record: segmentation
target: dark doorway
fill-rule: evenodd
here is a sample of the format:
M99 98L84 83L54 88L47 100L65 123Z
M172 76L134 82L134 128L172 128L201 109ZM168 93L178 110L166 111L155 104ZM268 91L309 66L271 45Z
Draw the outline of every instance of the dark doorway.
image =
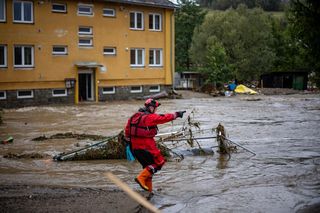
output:
M93 87L93 74L91 73L79 73L79 101L92 101L94 100L93 95L94 94Z
M284 75L283 78L283 88L292 88L292 82L293 80L292 75Z

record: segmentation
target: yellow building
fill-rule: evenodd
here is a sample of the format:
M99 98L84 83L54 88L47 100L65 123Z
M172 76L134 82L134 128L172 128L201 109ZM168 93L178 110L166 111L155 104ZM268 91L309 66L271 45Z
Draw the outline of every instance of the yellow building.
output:
M55 103L77 103L83 101L100 101L124 99L153 94L170 88L173 80L174 66L174 12L176 5L167 0L84 0L80 1L74 0L22 0L0 0L0 107L18 107L32 105Z

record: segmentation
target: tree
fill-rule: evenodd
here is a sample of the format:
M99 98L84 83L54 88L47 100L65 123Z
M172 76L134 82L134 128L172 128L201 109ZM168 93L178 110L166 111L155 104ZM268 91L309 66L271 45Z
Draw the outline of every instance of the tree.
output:
M287 0L237 0L197 0L197 1L201 6L217 10L225 10L231 8L236 8L241 4L243 4L250 8L260 7L266 11L282 11L284 6L285 5Z
M258 6L262 8L266 11L278 11L283 10L283 5L282 7L283 2L279 0L256 0L256 6L255 4L256 8Z
M230 68L228 63L227 62L227 55L225 50L223 46L218 40L215 36L208 38L207 53L206 57L207 63L207 67L205 67L202 71L205 75L207 77L207 81L206 83L214 82L216 84L220 84L220 85L229 80L233 77L231 68Z
M189 54L189 49L191 45L193 34L195 27L202 23L205 16L206 12L199 7L194 1L188 0L180 0L179 4L181 8L176 12L175 17L175 42L176 64L176 71L190 70L191 62Z
M320 1L316 0L291 0L289 9L288 18L293 39L302 48L306 51L306 61L310 68L314 73L314 80L318 87L320 87L320 23Z
M190 50L193 61L201 67L209 67L210 65L207 59L209 49L208 49L211 37L215 36L222 45L226 53L226 66L233 70L228 73L233 73L238 80L258 80L261 74L272 70L275 54L272 48L273 38L270 17L264 13L261 9L248 10L244 5L240 5L236 10L230 9L225 12L214 12L207 15L203 23L196 31L194 35L192 45Z
M276 55L274 63L274 71L288 71L305 69L306 67L305 61L306 55L306 51L301 47L300 42L295 41L295 40L291 35L288 27L288 23L286 17L280 17L272 19L272 32L274 40L272 47Z

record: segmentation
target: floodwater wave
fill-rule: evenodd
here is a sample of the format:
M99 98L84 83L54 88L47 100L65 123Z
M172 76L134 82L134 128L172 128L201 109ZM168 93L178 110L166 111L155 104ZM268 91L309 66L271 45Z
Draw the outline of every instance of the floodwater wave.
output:
M228 158L221 156L216 152L212 155L200 156L187 155L181 162L167 162L161 171L154 176L155 194L150 201L164 212L298 212L310 206L319 206L320 200L320 99L319 95L291 95L287 96L259 96L259 101L246 101L245 96L231 97L166 100L161 100L162 105L159 109L159 113L187 110L187 114L194 110L194 119L200 122L203 129L215 128L220 122L224 125L230 139L254 151L257 155L253 155L240 148ZM71 138L62 140L56 139L41 141L32 141L33 138L67 132L109 136L117 134L122 130L127 120L143 103L142 101L123 102L119 101L75 106L57 106L33 107L5 110L3 116L4 124L0 125L0 137L4 138L10 135L15 138L12 144L1 145L0 154L0 185L20 184L81 187L91 188L116 187L102 175L109 170L135 189L140 190L133 180L141 168L138 162L131 163L124 160L105 160L56 162L51 159L56 154L77 149L77 144L85 144L93 142L85 139L78 141ZM171 123L160 125L160 133L176 131L183 125L184 120L176 120ZM27 154L32 153L40 153L44 155L42 159L24 158L4 158L9 153ZM214 140L203 140L200 145L211 147L217 145Z

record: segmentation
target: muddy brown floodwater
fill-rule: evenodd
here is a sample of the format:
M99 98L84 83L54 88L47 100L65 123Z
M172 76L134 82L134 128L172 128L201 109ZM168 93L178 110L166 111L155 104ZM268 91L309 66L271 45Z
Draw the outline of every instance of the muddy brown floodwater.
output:
M161 100L162 105L159 109L159 113L187 110L187 114L195 110L194 119L200 122L203 129L215 127L220 123L224 125L230 139L254 151L258 155L254 156L242 149L232 155L229 161L217 154L204 156L186 155L182 162L168 162L160 172L155 175L154 180L155 194L150 201L164 212L299 212L312 206L311 211L319 211L320 193L320 94L306 95L297 94L284 96L245 96L210 98L196 98L169 100ZM135 190L140 190L133 180L141 166L136 162L130 163L125 160L109 160L56 162L51 159L56 154L77 149L79 144L91 143L91 141L70 139L58 140L32 141L33 138L44 135L49 136L58 133L71 132L81 134L92 134L108 136L116 134L123 128L128 117L142 105L143 101L111 102L110 103L88 104L76 106L47 106L5 110L3 116L4 124L0 125L0 138L3 139L10 135L15 138L12 144L0 145L0 186L20 185L37 186L63 186L95 189L104 188L117 188L102 175L110 170ZM181 126L184 119L160 126L160 132L168 132L178 130ZM19 154L38 153L45 158L11 158L5 157L8 153ZM215 146L216 141L200 141L203 146Z

